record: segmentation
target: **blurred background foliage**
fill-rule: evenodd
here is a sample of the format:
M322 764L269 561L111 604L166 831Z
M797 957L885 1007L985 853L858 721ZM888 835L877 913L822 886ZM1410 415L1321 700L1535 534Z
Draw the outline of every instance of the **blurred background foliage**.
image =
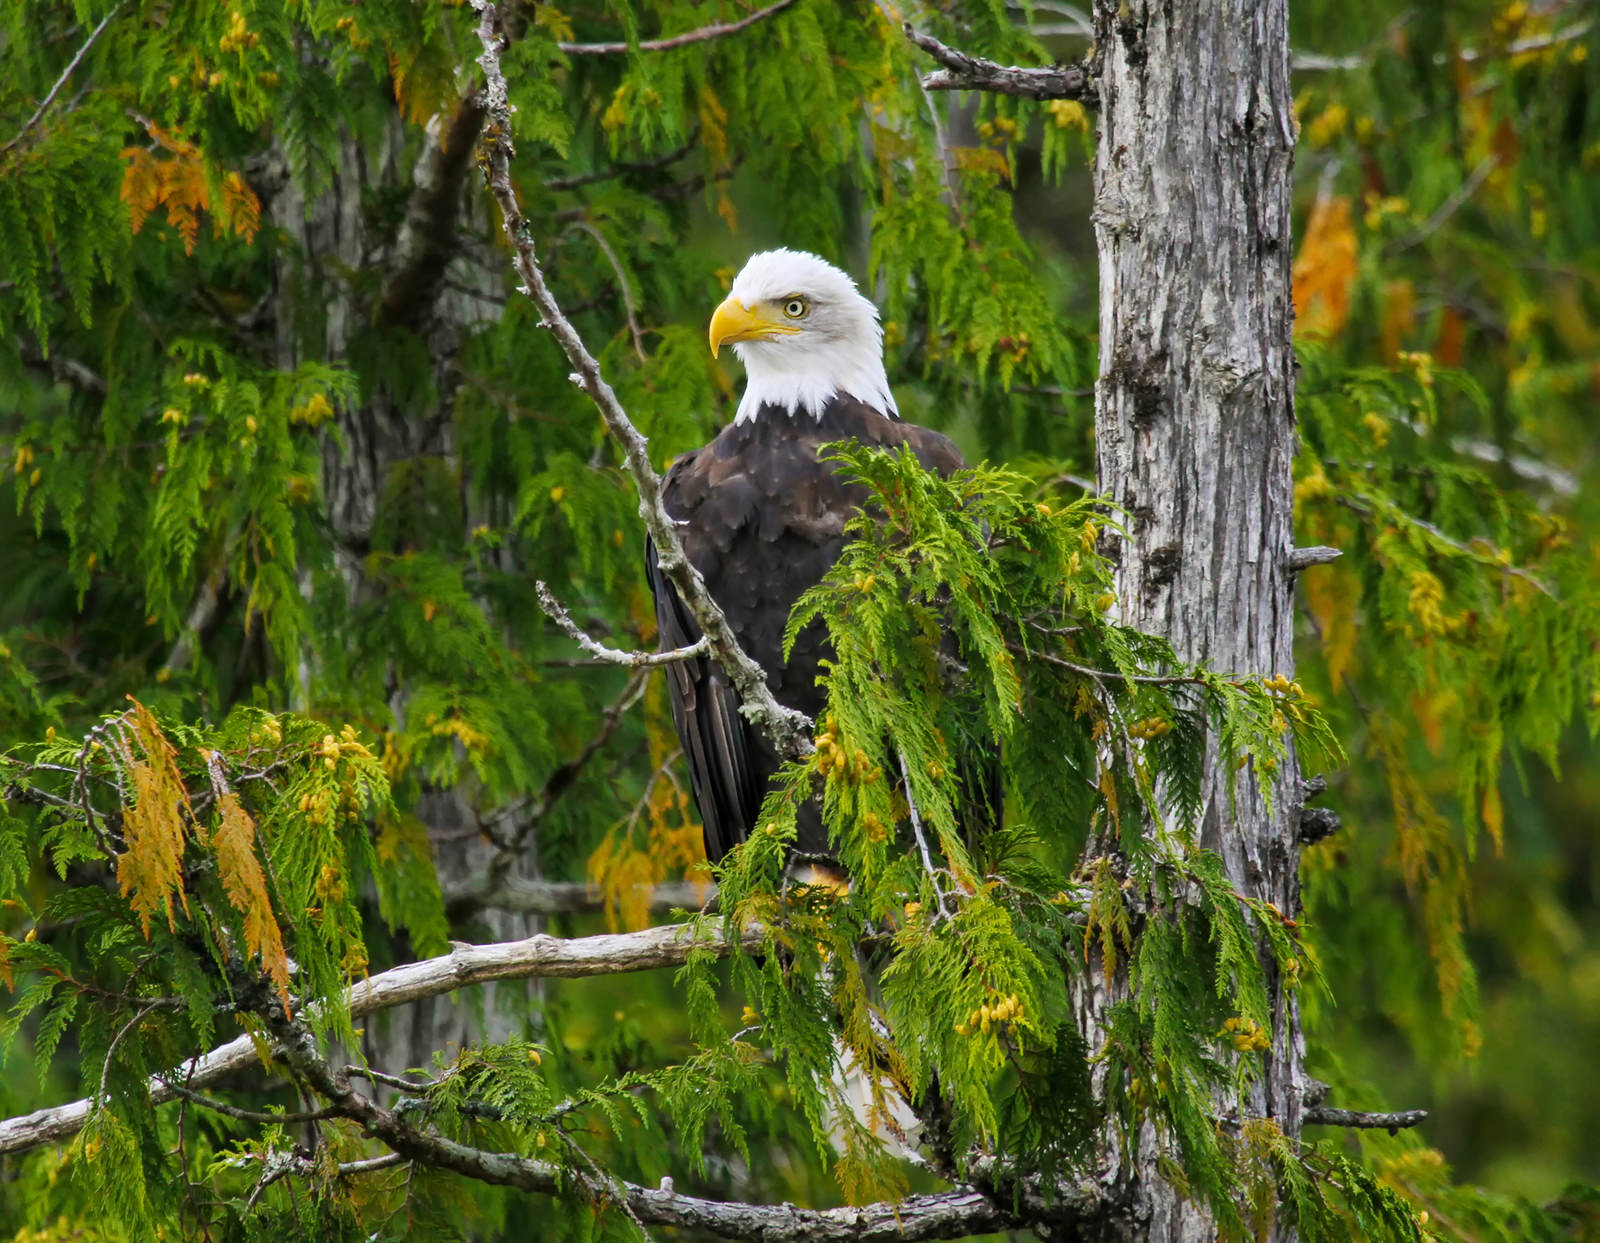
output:
M654 641L634 503L597 419L509 279L508 255L475 175L471 11L446 0L122 4L20 0L0 20L0 428L10 503L0 513L0 751L55 731L75 737L130 694L170 717L218 721L238 703L304 712L367 737L394 787L393 834L438 859L454 937L520 935L541 920L484 900L484 872L597 883L605 908L542 921L569 934L650 919L635 886L698 875L699 835L660 685L588 663L539 613L530 582L543 577L584 626L618 647ZM1307 1009L1309 1064L1345 1105L1431 1110L1418 1133L1348 1139L1462 1237L1518 1238L1517 1201L1548 1202L1572 1182L1600 1180L1600 1092L1590 1068L1600 1041L1600 791L1593 737L1600 554L1594 412L1600 385L1600 26L1587 4L1298 0L1291 6L1299 119L1295 269L1304 449L1297 467L1302 542L1339 545L1345 558L1303 576L1300 677L1331 715L1351 762L1326 778L1345 830L1306 853L1307 922L1330 989ZM912 50L873 6L798 0L745 32L664 52L596 53L563 46L687 31L747 14L718 2L508 6L520 191L550 279L663 465L730 418L741 376L704 350L704 322L746 254L772 244L812 249L849 267L883 306L891 375L905 416L949 431L971 458L1008 462L1069 497L1092 485L1097 303L1092 208L1093 115L1076 104L923 95ZM667 980L631 978L495 993L489 1025L536 1035L573 1084L682 1053L688 1033ZM948 41L1007 62L1082 58L1089 46L1083 5L991 1L908 13ZM704 1183L775 1201L832 1195L817 1159L775 1102L751 1101L751 1121L784 1157L756 1171L729 1157ZM82 1085L10 1074L0 1085L6 1115L59 1100ZM439 1018L374 1023L372 1037L436 1049L454 1030ZM8 1221L49 1174L42 1158L9 1161ZM111 20L51 109L30 121L87 33ZM414 951L371 934L374 967ZM654 1178L663 1148L626 1158ZM1446 1192L1446 1170L1488 1195Z

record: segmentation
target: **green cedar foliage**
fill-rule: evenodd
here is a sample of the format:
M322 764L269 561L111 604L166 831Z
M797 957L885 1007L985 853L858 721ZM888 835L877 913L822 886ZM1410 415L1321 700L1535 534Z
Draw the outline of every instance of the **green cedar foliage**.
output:
M1303 869L1311 934L1338 1005L1308 1008L1310 1066L1343 1100L1430 1105L1439 1123L1423 1135L1362 1137L1362 1146L1392 1183L1474 1238L1545 1237L1558 1230L1530 1210L1452 1192L1448 1166L1552 1205L1578 1170L1593 1178L1599 1157L1586 1126L1593 1100L1545 1085L1583 1081L1556 1030L1585 1045L1593 1031L1594 995L1581 984L1597 959L1592 877L1585 861L1593 803L1587 780L1599 710L1592 437L1597 221L1591 181L1600 141L1594 29L1578 7L1486 3L1419 9L1403 40L1391 40L1385 6L1296 5L1296 48L1352 58L1349 68L1301 74L1297 293L1303 369L1297 396L1305 448L1297 465L1300 542L1337 544L1344 559L1303 577L1308 630L1300 672L1356 762L1333 786L1349 831L1308 851ZM1534 1077L1529 1048L1544 1050Z

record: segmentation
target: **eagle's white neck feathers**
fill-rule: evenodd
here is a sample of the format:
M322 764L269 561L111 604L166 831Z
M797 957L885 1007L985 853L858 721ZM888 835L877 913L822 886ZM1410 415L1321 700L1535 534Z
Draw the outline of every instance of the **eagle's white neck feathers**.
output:
M799 294L810 308L793 333L732 344L747 371L747 384L736 414L736 422L753 418L765 403L820 418L828 402L837 394L846 394L893 418L898 414L883 362L882 330L876 305L861 293L847 274L813 254L780 249L752 255L733 283L730 295L748 306L782 303Z

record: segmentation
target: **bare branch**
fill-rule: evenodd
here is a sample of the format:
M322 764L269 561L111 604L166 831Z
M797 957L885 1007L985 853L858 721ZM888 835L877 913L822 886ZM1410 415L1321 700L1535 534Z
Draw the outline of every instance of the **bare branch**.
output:
M778 0L746 17L730 23L716 23L677 35L658 39L642 41L635 45L624 42L578 43L563 42L558 44L559 50L569 56L626 54L635 50L643 52L667 51L737 33L789 7L795 0Z
M544 183L545 189L553 191L567 191L591 184L632 174L640 174L659 171L682 159L693 151L698 144L700 130L697 124L691 131L689 141L665 155L644 161L619 161L604 169L562 178L552 178Z
M553 596L544 581L537 581L534 587L541 607L563 632L573 639L590 655L607 663L633 668L649 668L707 655L712 649L705 635L694 644L667 652L631 652L604 646L583 631Z
M1323 1125L1363 1129L1385 1129L1394 1135L1398 1130L1416 1126L1428 1117L1427 1111L1420 1109L1395 1112L1366 1112L1338 1108L1321 1104L1306 1107L1302 1115L1302 1123L1309 1125Z
M567 978L681 967L696 947L720 956L733 952L733 943L718 931L677 924L626 934L612 934L566 940L539 934L521 941L482 945L457 944L450 954L398 967L373 976L348 990L347 997L352 1017L359 1017L492 980L544 977ZM84 1099L0 1122L0 1155L67 1138L82 1128L92 1116L93 1101ZM203 1088L260 1061L256 1046L248 1034L178 1066L170 1075L192 1090ZM160 1078L149 1085L152 1105L175 1099L176 1093ZM752 927L741 937L746 945L755 946L762 933Z
M482 1182L554 1196L580 1191L596 1204L615 1203L637 1224L654 1222L704 1231L724 1238L775 1243L881 1243L956 1238L1008 1228L1020 1220L979 1193L964 1190L860 1207L820 1210L723 1202L680 1195L666 1186L653 1190L612 1178L588 1161L575 1168L474 1148L418 1128L351 1087L348 1073L330 1066L303 1023L285 1018L269 1004L259 1012L275 1040L279 1056L305 1083L329 1101L335 1111L352 1120L403 1158ZM1051 1217L1082 1220L1099 1212L1103 1202L1095 1191L1064 1187L1062 1197L1051 1209Z
M1285 560L1290 571L1299 571L1317 565L1330 563L1343 555L1340 549L1328 546L1307 546L1292 549Z
M764 732L780 756L799 758L811 753L810 718L780 704L768 689L764 671L743 652L720 607L710 597L697 570L688 562L660 495L660 480L649 460L647 442L631 422L593 357L549 290L536 258L531 230L523 216L510 178L511 114L506 82L499 61L498 17L493 0L473 0L480 15L479 36L484 50L479 59L487 80L483 100L490 122L483 147L488 185L499 206L522 286L575 369L573 380L591 397L614 440L622 448L625 465L640 498L640 513L656 549L659 568L677 590L708 641L710 652L727 674L741 698L741 712Z
M206 1109L237 1120L267 1124L294 1124L324 1120L342 1115L336 1110L324 1109L291 1113L278 1113L245 1109L191 1090L177 1083L168 1083L170 1090L178 1097L192 1102Z
M1467 202L1499 164L1499 155L1492 153L1479 162L1467 179L1412 233L1384 248L1387 254L1397 254L1416 246L1433 234L1462 206Z
M1081 65L1038 67L1002 66L996 62L951 48L932 36L919 31L908 21L901 26L907 38L946 68L924 76L920 84L928 91L968 90L986 91L1040 101L1058 99L1075 100L1092 106L1098 103L1098 96L1088 71Z
M1080 664L1044 651L1026 649L1020 645L1007 643L1008 649L1018 654L1078 673L1102 683L1107 680L1154 685L1189 685L1206 686L1206 680L1200 676L1178 674L1168 675L1128 675L1116 670L1102 670ZM1042 627L1034 627L1048 633Z
M823 1210L724 1202L682 1195L666 1187L653 1190L610 1177L587 1161L586 1168L563 1167L523 1157L474 1148L416 1128L352 1088L344 1073L334 1070L319 1053L305 1028L268 1010L263 1013L289 1066L338 1110L405 1159L448 1170L474 1180L549 1195L570 1195L576 1189L598 1204L613 1202L637 1224L648 1222L699 1230L724 1238L775 1243L900 1243L911 1240L953 1239L1019 1225L1017 1218L977 1192L964 1191L909 1197L901 1202ZM1099 1197L1087 1192L1067 1201L1083 1218L1100 1209Z
M894 1243L916 1240L955 1239L1005 1230L1018 1224L1018 1220L978 1192L956 1191L908 1197L897 1204L883 1203L823 1210L799 1208L791 1204L759 1205L716 1201L628 1185L628 1200L635 1213L644 1220L702 1231L724 1238L759 1240L764 1243Z
M32 115L13 138L0 147L0 156L15 148L42 119L79 65L105 30L122 9L125 0L119 1L105 16L74 55Z
M908 762L902 750L898 754L910 822L925 870L930 880L938 905L937 919L950 919L960 912L952 908L952 904L939 881L939 869L935 866L923 830L911 783Z
M647 358L643 345L642 335L626 274L616 253L602 233L588 222L580 218L573 222L572 227L588 235L596 244L612 268L618 282L635 353L641 363L647 362Z

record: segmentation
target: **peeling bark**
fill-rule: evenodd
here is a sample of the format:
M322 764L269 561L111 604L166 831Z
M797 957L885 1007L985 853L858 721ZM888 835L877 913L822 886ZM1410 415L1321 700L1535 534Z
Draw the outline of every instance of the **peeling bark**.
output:
M1292 676L1292 458L1295 448L1290 260L1290 176L1296 131L1289 77L1287 0L1096 0L1095 15L1101 113L1094 218L1099 253L1101 356L1096 418L1099 483L1129 515L1131 538L1119 544L1118 589L1122 621L1169 638L1182 658L1241 673ZM1200 844L1221 854L1236 887L1292 913L1298 908L1298 777L1292 762L1278 776L1279 795L1270 813L1245 772L1230 801L1227 774L1210 764ZM1209 1215L1159 1176L1154 1136L1147 1135L1136 1160L1124 1164L1113 1141L1106 1144L1106 1185L1130 1216L1092 1237L1172 1243L1216 1237ZM1269 974L1275 992L1273 1044L1249 1107L1297 1138L1302 1121L1303 1043L1296 1000ZM1106 990L1095 979L1079 1002L1091 1045L1110 1005L1126 993L1125 979Z

